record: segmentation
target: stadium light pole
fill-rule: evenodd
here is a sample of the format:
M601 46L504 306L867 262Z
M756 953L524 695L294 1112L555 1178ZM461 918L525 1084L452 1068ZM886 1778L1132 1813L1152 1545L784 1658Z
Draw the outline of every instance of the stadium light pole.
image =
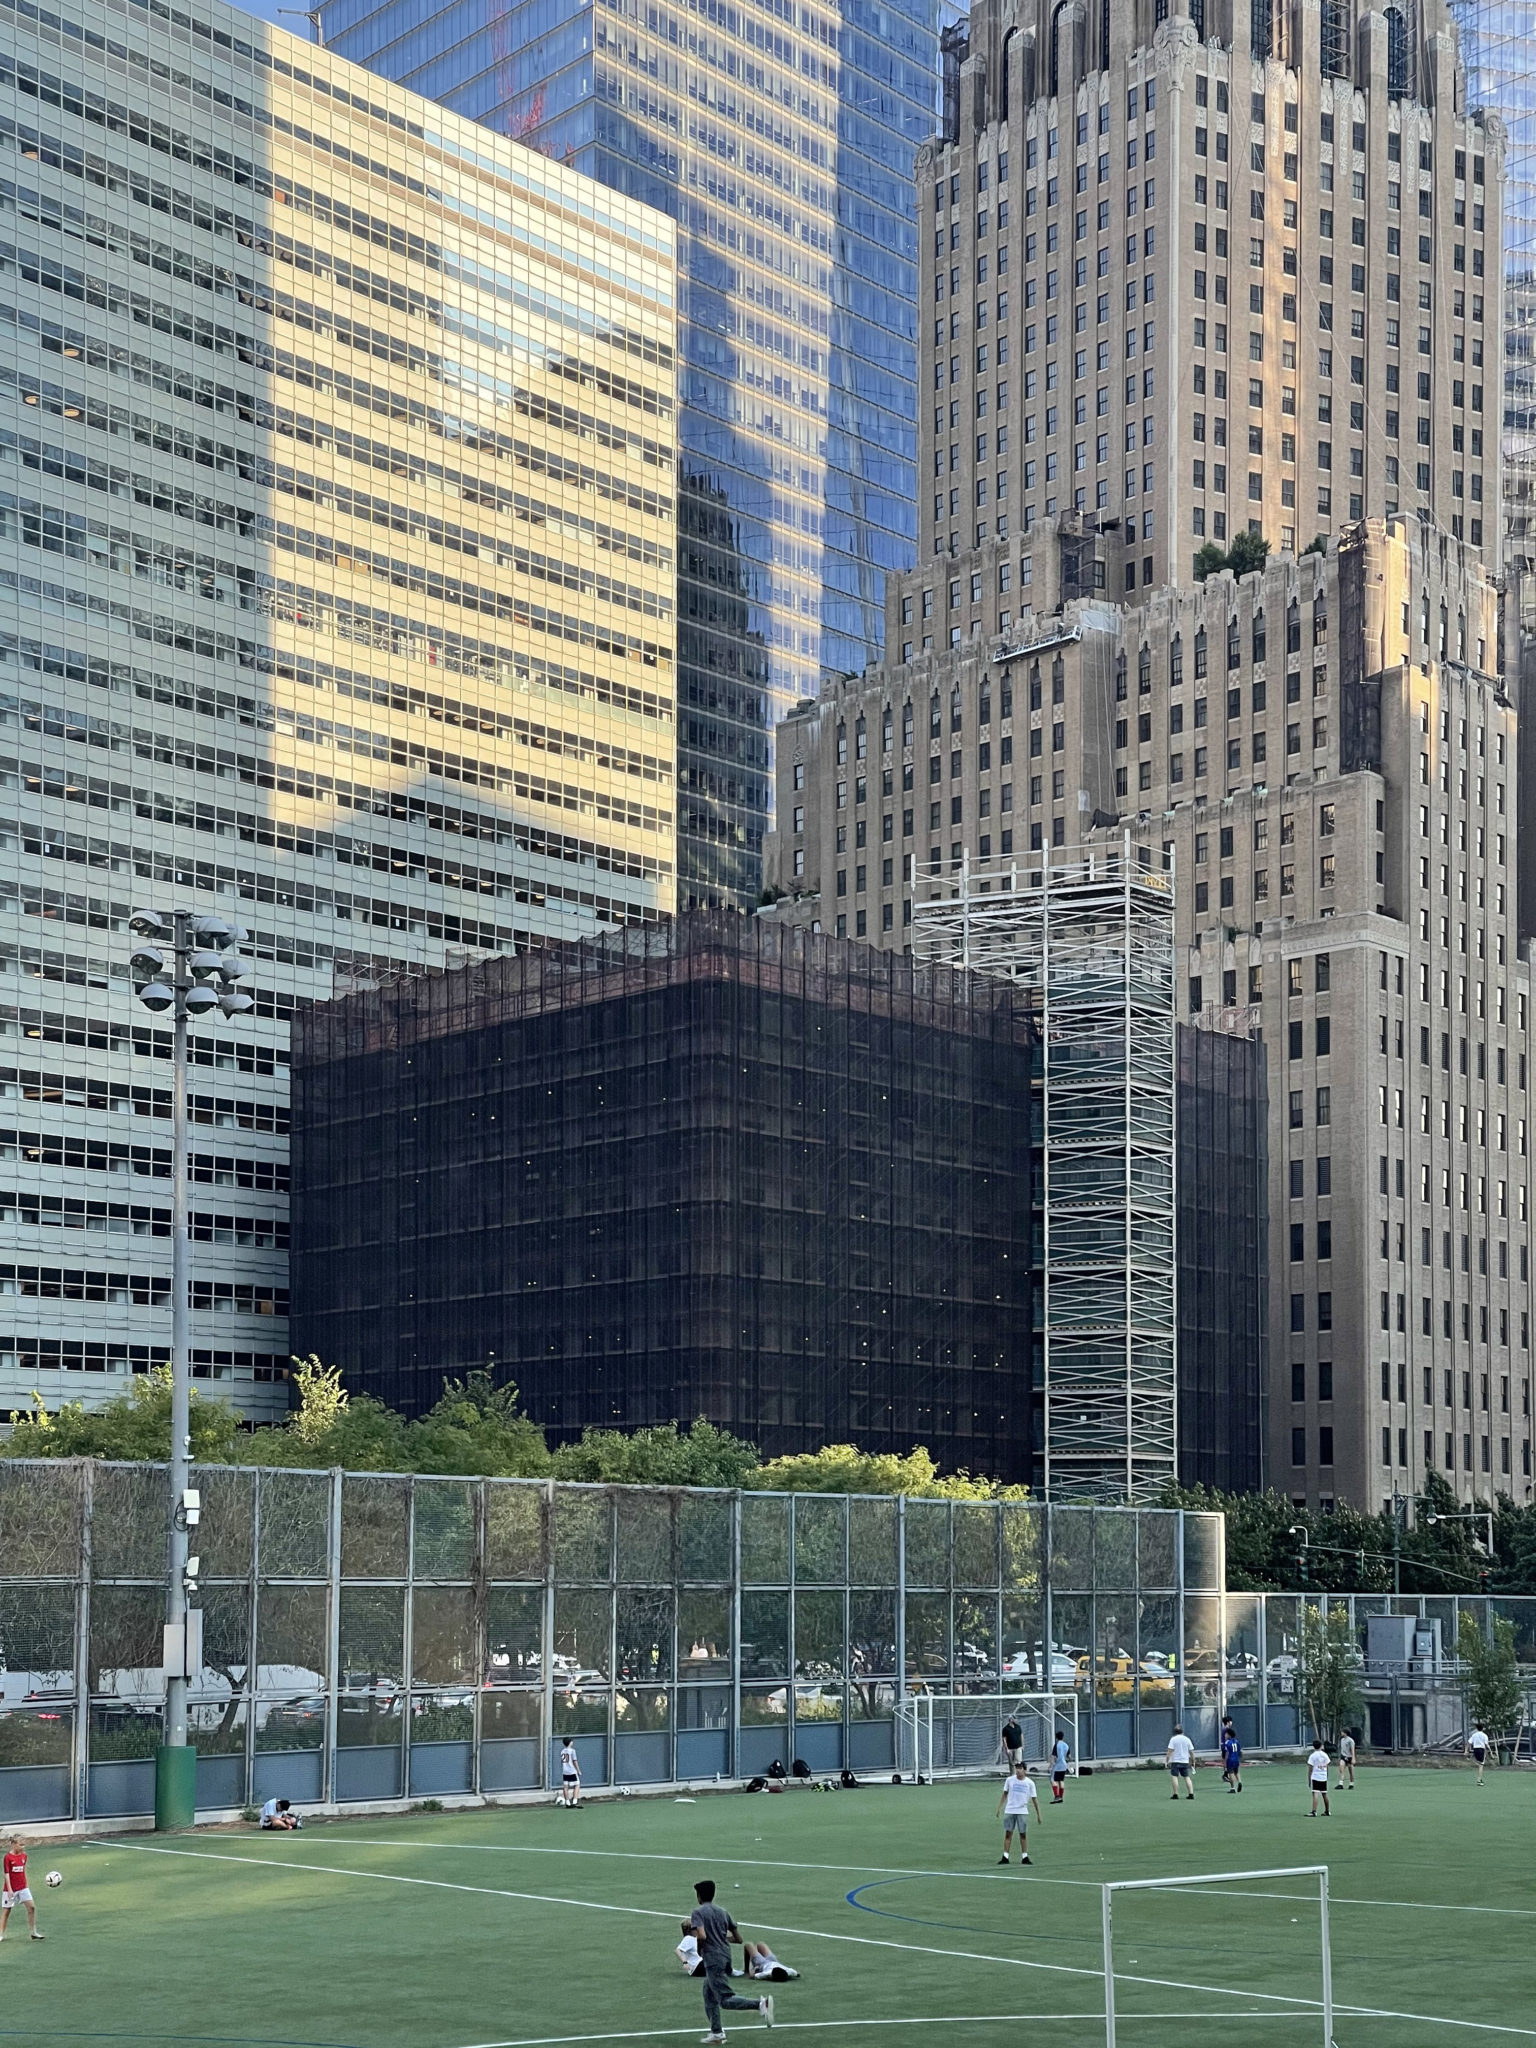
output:
M189 1555L189 1536L200 1518L200 1500L190 1486L189 1234L187 1136L188 1031L191 1021L217 1016L230 1020L254 1011L254 999L236 987L250 967L232 948L248 936L242 927L218 915L134 910L128 922L137 944L129 960L137 997L152 1014L170 1014L173 1027L171 1427L167 1597L165 1650L166 1702L161 1744L156 1752L156 1829L191 1826L195 1815L195 1752L188 1744L188 1612L197 1587L197 1560Z

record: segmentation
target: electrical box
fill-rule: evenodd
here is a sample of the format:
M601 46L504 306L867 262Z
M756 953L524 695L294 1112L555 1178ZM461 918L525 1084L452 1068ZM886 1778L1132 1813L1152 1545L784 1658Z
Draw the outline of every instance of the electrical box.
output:
M203 1659L203 1613L201 1609L192 1608L187 1610L185 1625L166 1622L163 1628L163 1671L167 1678L194 1678L201 1671Z

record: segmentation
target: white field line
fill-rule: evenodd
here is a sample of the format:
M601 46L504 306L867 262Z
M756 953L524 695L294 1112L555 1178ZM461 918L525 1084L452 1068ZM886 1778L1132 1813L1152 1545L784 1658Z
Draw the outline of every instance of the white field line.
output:
M864 2017L832 2020L776 2021L776 2030L823 2030L853 2027L880 2028L940 2025L953 2026L1005 2024L1080 2023L1102 2021L1099 2014L1078 2012L906 2017ZM521 2037L469 2044L466 2048L570 2048L572 2044L696 2037L697 2021L691 2027L547 2037ZM1277 2021L1315 2025L1314 2015L1265 2012L1224 2012L1220 2014L1172 2011L1146 2015L1117 2016L1117 2026L1168 2020L1229 2022L1234 2019Z
M620 1915L677 1920L673 1911L463 1884L406 1875L279 1860L272 1856L182 1849L117 1840L113 1849L196 1860L217 1860L279 1873L307 1872L573 1908ZM974 1952L756 1921L752 1924L792 1938L818 1940L1008 1967L1102 1982L1103 1970ZM1306 2014L1322 2010L1320 2000L1146 1976L1116 1970L1116 1981L1222 1998L1258 1998L1265 2007L1284 2006ZM1362 2018L1383 2018L1536 2040L1536 2029L1446 2018L1434 2015L1350 2006L1335 2001L1335 2012ZM1093 2019L1091 2012L1078 2017Z
M348 1838L326 1835L326 1843L367 1848L380 1847L451 1852L587 1858L610 1862L615 1860L699 1864L700 1856L663 1852L611 1851L504 1843L473 1843L408 1841L385 1838ZM1016 1891L1018 1881L1002 1880L995 1871L980 1871L832 1864L769 1859L728 1858L710 1854L703 1859L713 1866L872 1876L922 1878L1000 1884ZM1356 1898L1331 1894L1330 1906L1468 1914L1499 1917L1536 1918L1536 1909L1502 1908L1451 1903ZM1101 1881L1047 1877L1032 1871L1031 1888L1043 1885L1101 1890ZM1243 1897L1316 1904L1316 1895L1245 1891ZM1197 1892L1205 1881L1199 1873L1177 1881L1179 1889Z

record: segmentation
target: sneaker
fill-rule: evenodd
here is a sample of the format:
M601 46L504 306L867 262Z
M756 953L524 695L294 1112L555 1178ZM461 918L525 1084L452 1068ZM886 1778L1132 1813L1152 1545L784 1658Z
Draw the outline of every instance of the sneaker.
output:
M1171 1795L1172 1799L1176 1802L1180 1796L1176 1792Z
M30 1938L33 1940L41 1940L46 1938L44 1934L39 1931L31 1931Z
M1009 1856L1005 1854L1004 1856L999 1859L999 1864L1002 1866L1007 1866L1010 1862Z
M774 1999L770 1994L760 2000L760 2009L766 2027L772 2029L775 2023L774 2009Z
M1024 1865L1031 1864L1032 1859L1026 1854L1021 1857L1020 1862L1021 1867Z
M719 2044L725 2042L726 2036L722 2033L712 2033L700 2038L702 2044Z

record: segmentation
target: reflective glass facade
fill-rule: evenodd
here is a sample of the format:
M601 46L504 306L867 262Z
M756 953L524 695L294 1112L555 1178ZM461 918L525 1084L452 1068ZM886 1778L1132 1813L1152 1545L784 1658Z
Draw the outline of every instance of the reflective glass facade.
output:
M911 185L914 150L932 134L938 26L935 0L844 0L839 4L639 5L637 0L540 0L504 9L497 0L328 0L322 19L330 47L674 215L680 232L680 748L681 901L745 905L756 897L770 796L771 728L797 698L815 693L823 672L861 671L882 646L885 573L912 564L915 536L917 250Z
M670 912L675 858L675 275L672 221L228 7L89 0L63 21L7 0L0 12L0 1081L0 1409L110 1394L166 1355L170 1322L171 1032L134 1001L127 920L136 904L223 912L249 927L256 1015L228 1029L194 1028L190 1092L193 1368L253 1413L286 1405L288 1019L296 1004L374 978Z
M1470 103L1498 114L1509 132L1505 158L1504 237L1506 277L1505 323L1504 436L1506 512L1513 557L1529 559L1536 551L1536 7L1527 0L1448 0L1459 27Z
M1213 1749L1227 1687L1250 1683L1249 1644L1262 1645L1262 1599L1224 1595L1224 1523L1216 1514L1048 1509L1034 1504L594 1487L560 1483L200 1467L204 1666L191 1686L198 1808L206 1816L278 1795L301 1804L526 1792L558 1780L559 1737L574 1736L588 1787L750 1775L800 1755L817 1771L892 1769L896 1700L913 1690L934 1695L934 1763L948 1759L952 1694L1041 1689L1048 1642L1051 1689L1077 1693L1080 1756L1161 1755L1177 1717L1202 1749ZM149 1813L162 1710L165 1467L19 1462L0 1464L0 1670L0 1809L8 1822ZM1243 1638L1223 1669L1223 1607L1240 1599ZM1280 1697L1267 1724L1270 1741L1295 1742L1295 1710Z

